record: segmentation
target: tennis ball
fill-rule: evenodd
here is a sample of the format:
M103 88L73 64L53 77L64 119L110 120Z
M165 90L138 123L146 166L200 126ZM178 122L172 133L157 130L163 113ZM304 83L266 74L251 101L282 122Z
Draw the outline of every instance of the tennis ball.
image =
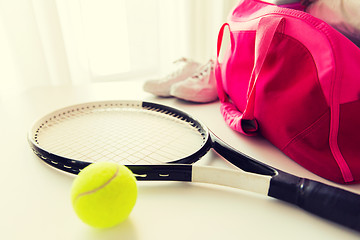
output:
M97 228L106 228L115 226L125 220L129 215L135 204L137 196L137 192L136 179L130 170L125 166L109 162L100 162L98 163L93 163L82 170L74 181L71 190L71 198L73 207L77 215L84 223Z

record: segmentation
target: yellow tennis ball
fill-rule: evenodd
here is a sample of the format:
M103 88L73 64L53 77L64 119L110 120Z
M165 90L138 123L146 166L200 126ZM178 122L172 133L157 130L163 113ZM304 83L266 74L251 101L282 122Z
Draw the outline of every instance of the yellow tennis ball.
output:
M88 225L98 228L106 228L115 226L125 220L129 215L135 204L137 196L137 190L136 179L130 170L125 166L109 162L102 162L92 164L82 170L74 181L71 190L71 197L73 208L80 219Z

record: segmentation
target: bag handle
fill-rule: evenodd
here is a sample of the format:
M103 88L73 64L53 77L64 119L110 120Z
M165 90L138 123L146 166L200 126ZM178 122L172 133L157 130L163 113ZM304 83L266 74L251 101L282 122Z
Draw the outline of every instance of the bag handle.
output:
M215 71L217 83L218 95L221 102L221 107L220 109L223 116L228 125L233 129L247 135L255 135L258 130L258 124L254 116L256 87L256 83L269 50L271 44L276 32L282 32L285 24L285 20L283 17L271 16L261 18L258 24L255 40L255 50L254 65L249 82L249 86L247 92L247 101L245 109L243 113L240 112L229 99L223 89L222 77L220 65L218 60L223 37L223 33L226 26L230 29L230 40L231 52L233 52L235 44L233 35L231 31L230 26L228 23L223 24L219 32L217 50L217 59Z

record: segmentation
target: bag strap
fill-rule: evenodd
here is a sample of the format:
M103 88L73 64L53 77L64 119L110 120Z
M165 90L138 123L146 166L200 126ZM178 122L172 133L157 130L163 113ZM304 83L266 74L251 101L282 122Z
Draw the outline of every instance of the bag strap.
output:
M233 52L235 44L233 35L230 28L230 24L226 23L221 27L218 38L217 53L217 59L215 71L219 98L221 102L221 107L220 109L228 125L233 129L248 135L255 135L258 130L258 124L254 116L256 88L256 84L267 55L271 44L276 32L283 31L285 20L283 17L271 16L260 18L256 32L255 45L254 64L249 82L249 86L247 92L247 101L245 109L243 113L240 112L228 98L223 88L221 69L219 62L219 55L221 47L224 29L227 25L230 31L230 42L231 52Z
M222 79L220 66L219 61L219 56L222 43L223 36L225 27L228 27L230 30L230 25L228 23L224 23L220 29L218 36L217 45L217 55L215 69L215 75L216 79L218 96L221 103L228 102L228 99L223 88L223 84ZM234 40L233 36L230 31L230 42L231 52L233 52L235 44L234 45Z

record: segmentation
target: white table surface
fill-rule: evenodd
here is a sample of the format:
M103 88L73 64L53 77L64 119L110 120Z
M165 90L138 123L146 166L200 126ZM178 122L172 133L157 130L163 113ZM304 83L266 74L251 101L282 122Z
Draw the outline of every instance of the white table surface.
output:
M295 163L268 142L260 137L245 137L229 129L220 115L218 102L207 104L192 104L172 98L158 98L142 91L142 82L134 82L100 83L84 86L41 87L17 94L10 94L2 98L0 111L1 117L1 167L0 172L1 186L0 209L0 239L64 239L68 240L117 239L137 240L148 239L298 239L342 239L360 239L360 234L312 215L280 201L235 189L204 184L173 182L138 182L139 191L137 203L130 216L126 221L117 227L105 230L94 229L82 223L75 214L72 208L69 194L74 177L56 170L46 165L33 154L28 145L26 135L33 121L49 112L65 106L89 101L121 99L153 101L182 109L204 122L214 133L234 147L263 162L296 175L335 185L360 194L360 184L347 186L334 184L311 173ZM205 164L230 167L212 151L197 164Z

